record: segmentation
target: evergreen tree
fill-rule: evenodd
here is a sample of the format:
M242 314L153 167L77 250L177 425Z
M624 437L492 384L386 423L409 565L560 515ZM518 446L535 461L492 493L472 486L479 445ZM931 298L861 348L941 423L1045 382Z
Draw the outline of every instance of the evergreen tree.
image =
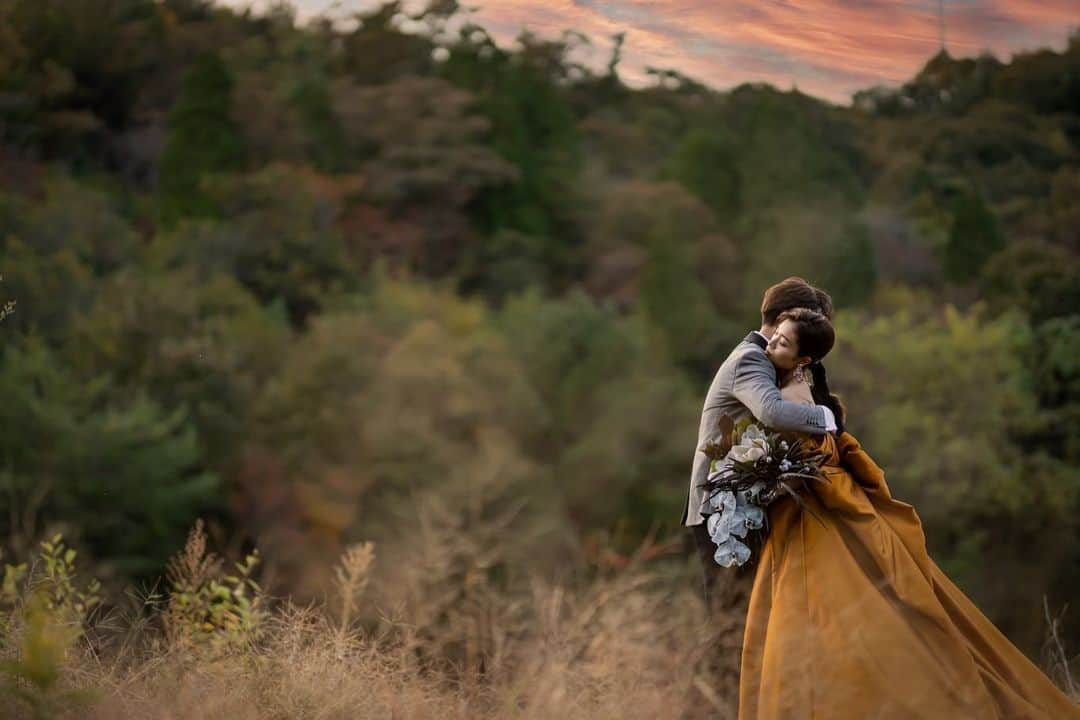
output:
M244 154L242 139L231 117L230 111L233 83L228 70L218 54L208 53L199 59L186 74L181 93L169 114L168 123L168 137L159 168L160 211L167 223L188 215L214 215L216 208L213 198L200 189L200 179L207 173L235 170L241 167Z
M12 538L41 525L71 527L78 541L88 546L95 557L112 562L123 575L154 574L182 542L187 527L214 502L218 478L202 466L203 450L183 408L166 409L137 390L127 401L120 401L106 376L86 382L42 343L30 339L21 347L8 347L3 357L0 378L0 421L6 429L0 437L0 456L6 460L0 475L0 535Z
M679 182L705 202L723 224L734 220L740 210L740 178L734 145L726 135L699 129L689 132L676 148L665 169L665 175Z
M477 94L479 110L491 121L491 146L518 170L518 181L483 190L471 204L480 227L492 234L505 227L532 236L549 238L544 259L556 284L574 271L580 235L570 213L576 198L575 178L583 163L574 113L558 83L566 70L563 45L548 46L527 35L522 35L523 52L516 58L497 47L487 35L473 28L472 35L483 35L482 41L464 40L453 48L442 73L455 84Z
M980 194L973 188L962 194L954 201L951 226L945 250L944 265L946 277L954 282L965 284L977 278L988 258L1004 246L1004 241L993 215L984 203Z

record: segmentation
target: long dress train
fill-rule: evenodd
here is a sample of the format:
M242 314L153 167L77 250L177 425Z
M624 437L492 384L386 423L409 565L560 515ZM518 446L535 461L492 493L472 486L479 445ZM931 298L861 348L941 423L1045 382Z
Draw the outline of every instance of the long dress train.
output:
M831 456L824 467L827 482L813 483L814 492L802 495L824 525L788 498L769 508L770 532L763 547L750 598L742 646L738 720L869 718L1080 719L1080 707L1059 689L949 580L928 555L921 521L911 505L892 499L882 471L849 433L823 438L821 448Z

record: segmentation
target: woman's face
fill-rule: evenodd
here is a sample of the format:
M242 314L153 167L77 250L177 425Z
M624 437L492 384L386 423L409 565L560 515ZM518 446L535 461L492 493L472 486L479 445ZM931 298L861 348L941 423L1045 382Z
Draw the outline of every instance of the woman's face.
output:
M811 359L807 356L799 356L798 351L797 324L791 320L784 320L777 328L766 348L766 353L771 361L778 370L785 371L793 370L797 365L809 363Z

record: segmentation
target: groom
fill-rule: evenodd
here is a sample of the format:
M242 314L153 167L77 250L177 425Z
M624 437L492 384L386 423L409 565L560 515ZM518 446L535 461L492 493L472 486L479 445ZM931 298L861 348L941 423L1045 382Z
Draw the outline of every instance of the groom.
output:
M700 486L707 478L710 460L701 449L715 436L720 415L727 414L734 422L750 416L775 429L821 434L838 429L832 411L825 406L791 403L781 399L775 369L764 350L776 328L778 315L787 310L802 307L819 311L831 320L833 311L832 302L828 294L798 277L790 277L766 289L761 307L761 329L750 333L729 355L718 370L706 395L700 422L688 493L681 522L691 529L703 566L705 603L710 612L717 610L716 582L724 569L713 558L716 546L709 537L702 513L705 493ZM729 589L738 590L752 575L749 563L735 570L727 569L736 576Z

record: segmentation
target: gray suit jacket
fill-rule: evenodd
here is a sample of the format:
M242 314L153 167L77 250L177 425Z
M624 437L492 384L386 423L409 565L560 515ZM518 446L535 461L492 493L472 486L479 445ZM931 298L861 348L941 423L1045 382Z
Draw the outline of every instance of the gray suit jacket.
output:
M821 406L783 401L777 385L777 375L774 367L764 352L761 339L752 333L733 350L718 370L706 395L700 422L687 499L684 508L682 523L687 526L697 525L704 521L700 511L704 500L704 491L700 486L708 477L709 459L701 449L717 435L717 422L722 414L727 414L735 422L750 416L775 429L821 434L826 433L826 416Z

